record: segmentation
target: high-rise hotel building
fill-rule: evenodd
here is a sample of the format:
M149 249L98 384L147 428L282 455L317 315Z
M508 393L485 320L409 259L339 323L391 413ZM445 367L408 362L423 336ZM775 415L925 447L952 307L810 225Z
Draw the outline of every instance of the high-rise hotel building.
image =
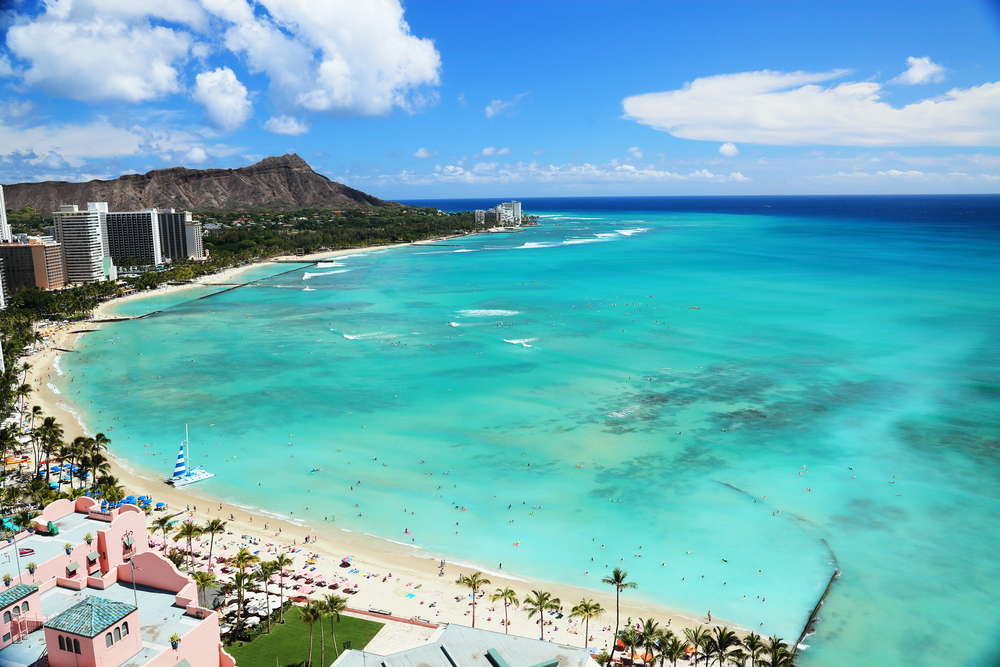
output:
M173 209L157 209L159 221L160 243L163 258L172 260L201 259L205 256L202 242L202 227L200 222L194 221L192 213L188 211L177 212Z
M65 260L67 283L84 283L97 282L115 278L116 274L113 263L107 252L106 231L107 203L89 203L87 210L81 211L77 205L62 205L59 211L53 212L56 241L61 243Z
M3 190L2 184L0 186L0 243L9 243L14 240L11 228L8 221Z
M105 236L108 254L118 266L159 264L163 262L159 216L157 209L145 209L140 211L126 212L105 212ZM106 210L107 203L102 203Z

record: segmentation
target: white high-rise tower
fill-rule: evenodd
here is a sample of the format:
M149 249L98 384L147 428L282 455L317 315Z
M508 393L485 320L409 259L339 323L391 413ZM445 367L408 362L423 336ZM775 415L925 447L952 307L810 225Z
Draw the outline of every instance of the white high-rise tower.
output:
M13 242L13 236L11 228L8 221L2 184L0 186L0 243L8 243Z

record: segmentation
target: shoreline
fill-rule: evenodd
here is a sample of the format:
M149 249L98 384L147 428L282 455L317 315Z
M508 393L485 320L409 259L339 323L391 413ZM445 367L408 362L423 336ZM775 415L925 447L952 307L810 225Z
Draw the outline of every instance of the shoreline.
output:
M347 597L351 608L390 610L396 617L418 617L429 621L470 624L469 590L454 583L457 576L479 570L492 581L476 604L476 627L502 631L503 607L494 607L487 597L498 587L511 587L522 597L531 590L546 590L562 600L565 615L583 597L595 599L606 611L590 624L591 646L608 649L614 624L615 597L613 591L584 589L508 572L500 572L455 558L442 557L446 564L443 577L437 572L442 555L409 547L384 538L323 525L296 522L262 508L241 507L191 487L178 490L133 468L110 453L112 472L131 493L151 495L157 502L167 502L170 514L182 511L186 518L202 523L212 518L227 520L229 533L216 538L216 555L244 544L266 550L262 557L273 558L277 553L302 548L294 558L294 569L301 572L306 551L316 554L315 573L342 577L346 570L338 566L345 555L356 556L352 567L360 572L346 575L349 581L360 584L359 593ZM62 352L73 349L76 335L96 327L91 321L75 325L57 325L45 349L35 352L27 359L33 366L28 376L36 391L30 400L63 424L66 441L88 432L80 417L50 383ZM271 263L294 261L305 263L351 254L428 244L423 242L333 251L303 256L278 257L214 274L193 282L130 295L106 302L95 310L94 317L114 317L103 310L128 301L234 280L244 272ZM717 618L707 624L697 615L630 598L623 598L621 610L622 628L627 618L653 617L682 637L684 627L727 625L744 634L747 630ZM546 627L546 639L577 646L584 646L583 623L566 617ZM538 625L514 607L509 609L509 632L528 637L538 636Z

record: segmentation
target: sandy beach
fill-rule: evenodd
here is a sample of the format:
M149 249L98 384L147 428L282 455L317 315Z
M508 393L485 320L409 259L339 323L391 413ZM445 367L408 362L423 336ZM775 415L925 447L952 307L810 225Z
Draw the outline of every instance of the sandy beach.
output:
M498 588L510 587L522 598L533 590L547 590L562 601L565 618L547 617L546 639L583 647L585 638L582 621L568 618L570 609L584 598L592 598L603 606L606 614L590 621L591 647L608 648L614 621L615 598L613 588L599 582L605 572L595 572L593 590L581 589L454 561L458 559L423 551L410 553L408 548L378 538L341 530L331 525L302 525L231 505L225 499L208 496L196 485L177 490L161 481L170 471L162 471L162 477L131 469L126 462L114 460L113 473L129 493L152 496L156 501L168 503L168 513L183 512L177 519L201 522L218 518L227 521L227 534L215 536L215 555L234 552L243 545L269 560L281 551L292 556L295 571L348 580L337 593L350 584L358 584L358 593L347 596L349 608L386 610L399 617L472 624L469 590L454 583L459 575L481 570L491 582L484 590L488 595ZM63 425L66 441L85 433L85 427L49 383L55 375L58 356L72 350L85 330L94 330L95 324L87 322L75 325L54 325L43 331L47 341L43 347L22 360L30 364L29 381L34 389L28 405L39 405ZM626 593L622 600L621 620L652 617L682 636L682 628L706 623L707 618L637 601ZM240 274L256 265L227 270L186 285L167 287L109 301L95 311L95 319L108 318L108 309L121 302L188 289L203 284L238 283ZM476 626L502 632L505 608L490 603L487 597L476 602ZM538 637L538 624L519 608L508 608L509 632L529 637ZM383 246L267 260L294 260L308 262L398 246ZM339 567L344 556L354 557L350 568ZM326 588L317 588L311 597L336 592ZM207 537L198 544L207 553L209 543ZM442 557L446 560L442 575L439 570ZM726 622L713 617L714 624ZM315 563L307 566L310 555ZM98 326L117 326L109 322Z

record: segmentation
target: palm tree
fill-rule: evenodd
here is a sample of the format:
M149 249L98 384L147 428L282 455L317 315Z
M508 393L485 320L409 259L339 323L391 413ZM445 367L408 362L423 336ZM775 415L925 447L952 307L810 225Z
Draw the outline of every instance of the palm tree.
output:
M163 535L163 550L165 554L167 551L167 533L172 526L172 522L175 517L179 516L180 513L176 513L172 515L166 515L158 517L152 521L150 526L148 526L148 531L154 535L157 531L161 531Z
M764 651L765 645L760 636L752 632L743 638L743 644L751 663L751 667L756 667L756 662Z
M174 536L174 540L185 539L187 543L187 549L190 562L189 570L194 570L194 563L192 542L202 534L202 528L193 522L183 522Z
M526 596L523 601L528 611L528 616L530 620L536 613L539 615L540 635L540 639L544 641L544 613L547 611L554 611L558 609L561 603L559 599L552 597L551 593L543 591L532 590L530 595Z
M267 609L267 631L269 635L271 630L270 607L269 586L271 577L277 573L278 568L275 561L260 561L255 572L256 578L263 584ZM212 562L210 557L209 562Z
M292 559L284 553L279 553L274 562L278 568L279 580L279 601L280 603L279 622L283 624L283 612L284 608L283 603L284 579L285 573L285 569L291 567L292 563Z
M583 618L585 622L585 648L588 648L589 634L589 620L600 616L605 611L599 603L596 603L591 599L582 598L580 603L573 607L569 615L571 617Z
M640 633L640 644L644 651L654 655L658 652L661 633L658 622L651 618L644 620L640 617L639 621L642 626Z
M687 628L684 629L684 633L689 643L695 650L695 664L697 664L697 657L700 652L701 654L708 636L708 632L704 627L699 625L698 627L693 629Z
M671 660L672 667L676 667L678 660L684 658L686 655L683 642L671 632L667 639L665 648L661 654L665 658Z
M345 611L347 607L347 599L337 594L327 594L322 601L325 615L330 616L331 628L331 634L334 644L335 654L339 659L339 651L335 631L334 623L340 623L341 617L341 613ZM326 664L324 660L323 664Z
M628 656L634 658L637 646L641 645L641 638L640 633L631 625L629 625L621 631L619 638L623 645L626 651Z
M35 419L43 414L43 411L41 407L37 405L33 405L31 411L31 419L30 423L29 430L34 431L34 425Z
M238 570L232 574L231 581L231 588L237 593L237 629L241 632L244 620L244 612L245 594L247 590L252 590L253 586L254 576L242 570Z
M766 667L787 667L794 664L795 656L790 650L787 644L777 636L773 636L768 639L763 652L768 656L767 660L761 663Z
M615 567L609 576L602 579L601 583L609 584L615 587L616 595L616 618L615 629L612 642L609 660L609 665L613 660L613 656L619 631L620 619L620 595L621 591L627 588L632 589L638 588L636 583L627 581L627 571L619 567Z
M46 483L50 483L50 472L53 458L62 446L62 438L64 433L62 427L52 416L44 418L38 434L42 453L46 456L48 463L46 469ZM40 462L36 460L36 467L40 466Z
M316 601L310 601L302 610L300 614L300 620L309 624L309 651L307 663L307 667L311 667L313 650L313 626L317 621L322 622L322 612Z
M216 581L216 577L214 573L206 571L197 571L190 576L196 584L199 595L199 603L202 607L206 607L206 602L204 599L204 591Z
M240 571L242 571L260 561L260 559L257 555L252 553L245 547L241 547L235 555L229 559L232 566Z
M468 587L472 590L472 626L474 629L476 616L475 609L476 597L481 587L491 584L490 580L483 577L483 572L477 571L470 575L460 575L456 582L461 585Z
M203 534L208 533L210 536L210 543L209 564L211 567L214 548L214 535L224 533L227 522L217 518L213 518L208 521L203 528Z
M733 631L728 628L721 626L715 626L713 634L708 635L706 642L706 654L711 657L715 657L718 662L718 667L723 667L724 662L728 661L732 657L733 651L741 646L740 640Z
M490 596L490 602L503 601L504 606L505 618L504 626L506 635L508 632L508 607L512 604L516 605L518 603L518 599L517 595L513 589L506 587L505 589L497 588L495 593Z

